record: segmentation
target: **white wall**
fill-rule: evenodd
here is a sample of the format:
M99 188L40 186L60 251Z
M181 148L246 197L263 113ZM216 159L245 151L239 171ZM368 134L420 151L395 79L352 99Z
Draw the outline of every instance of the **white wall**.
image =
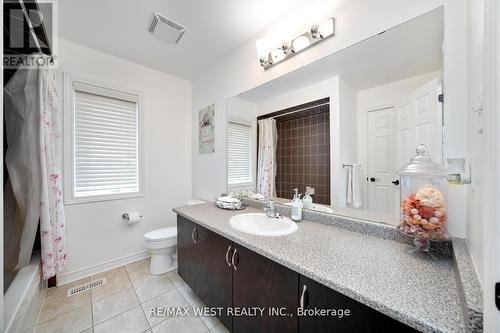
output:
M467 60L465 70L467 71L466 90L467 92L464 97L467 107L467 126L465 132L464 139L466 143L467 155L467 159L471 166L471 186L469 194L470 207L469 208L466 229L467 241L473 255L474 262L482 279L483 277L483 211L482 206L485 199L483 195L484 189L484 181L490 181L484 178L485 170L483 167L484 160L485 148L483 141L482 129L484 125L482 115L483 81L483 62L484 42L483 38L484 20L484 1L466 1L465 3L467 14L466 20L468 29L465 38Z
M500 4L494 0L464 0L466 8L466 22L467 32L464 36L466 41L466 66L467 76L465 81L467 85L465 98L467 118L465 136L467 151L467 158L471 165L472 172L471 179L471 187L467 220L467 241L483 285L484 295L484 332L500 332L500 313L495 305L495 285L500 279L500 247L499 243L500 227L498 209L500 202L499 190L500 186L500 148L498 144L500 136L500 118L498 110L500 103L500 87L498 79L500 75L500 56L499 52L500 38L499 24L500 16Z
M466 125L467 83L467 45L466 41L467 31L467 13L466 2L469 0L446 0L444 15L445 25L443 50L444 48L443 71L444 76L443 91L445 100L444 105L445 142L444 147L443 156L448 157L457 157L461 158L465 157L466 147Z
M394 104L396 100L435 78L441 77L441 71L436 71L416 76L367 89L358 91L357 96L358 110L375 107L383 107Z
M496 297L494 291L495 285L500 279L500 245L499 241L500 229L498 210L500 203L499 189L500 185L500 146L498 142L500 138L500 116L498 110L500 103L500 83L498 79L500 75L500 54L499 50L500 40L499 22L500 18L500 3L495 0L483 0L479 5L483 10L484 19L474 19L471 23L484 26L484 30L482 34L482 60L483 74L482 81L484 100L482 110L484 114L484 127L482 144L486 147L482 162L485 179L483 209L483 235L482 240L484 257L483 262L484 267L483 271L484 305L484 332L500 332L500 312L495 305ZM473 207L477 209L481 207Z
M176 225L176 215L171 211L173 207L180 206L191 197L191 114L191 82L71 42L62 40L59 46L61 64L60 69L64 72L97 81L142 92L144 96L145 128L145 196L141 198L108 201L70 205L65 205L66 213L67 243L69 259L63 272L58 275L58 282L63 283L87 274L90 270L100 270L119 263L119 259L124 260L133 255L141 256L146 254L143 244L143 234L151 229ZM143 220L135 225L125 225L121 218L122 212L139 211L144 215Z
M258 116L270 113L320 99L329 97L331 102L339 99L339 78L337 76L332 78L309 85L286 93L263 101L257 104L258 110L257 109Z
M198 141L197 123L198 111L214 102L216 111L216 134L215 153L202 155L198 154L197 144L193 148L193 196L210 199L225 189L225 165L225 112L226 100L234 96L335 52L395 26L440 6L445 1L437 0L424 0L420 1L404 0L388 0L372 1L366 0L322 1L303 1L287 12L270 26L264 29L193 80L193 111L196 118L192 125L194 142ZM255 43L258 38L279 35L278 31L284 29L292 34L311 23L311 14L325 18L333 15L336 19L336 36L266 71L262 69L257 61Z
M227 101L227 111L229 116L235 117L246 120L253 120L257 117L258 105L238 97L234 97Z
M339 104L338 108L339 112L339 136L337 139L339 142L339 160L334 162L335 170L334 179L338 185L333 190L334 196L334 200L333 204L338 207L347 207L346 199L347 195L347 170L343 168L343 164L357 163L357 107L356 92L354 88L342 78L339 78Z

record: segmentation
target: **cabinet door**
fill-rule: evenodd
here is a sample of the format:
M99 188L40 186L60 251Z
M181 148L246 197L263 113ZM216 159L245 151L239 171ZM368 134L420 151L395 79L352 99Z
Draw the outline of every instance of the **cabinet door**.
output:
M304 309L311 312L310 316L299 316L299 331L304 332L350 332L354 333L359 332L408 332L417 332L411 328L350 298L339 293L304 276L300 276L299 297L299 306L303 305ZM311 313L316 309L320 310L322 309L349 310L349 316L343 315L341 319L340 316L324 315Z
M206 306L227 308L232 306L232 269L226 260L226 252L229 256L228 249L232 242L191 221L178 215L178 272L179 274ZM225 315L218 317L226 327L231 330L232 318Z
M250 308L255 307L264 308L264 314L255 316L233 316L233 332L237 333L250 332L297 332L298 325L296 316L297 302L297 291L299 279L299 274L281 265L241 246L236 245L234 257L233 286L233 307ZM284 308L287 314L292 314L292 316L269 315L269 308L279 309Z
M196 274L199 264L199 259L195 252L196 252L194 240L195 224L189 220L178 215L177 220L177 244L178 266L178 273L189 286L194 287Z
M195 238L199 261L194 291L204 304L210 307L221 307L225 309L232 307L232 267L229 265L230 253L232 249L232 242L225 238L203 227L196 225L197 234ZM227 311L223 311L223 315L219 319L230 331L232 328L232 317L227 315Z

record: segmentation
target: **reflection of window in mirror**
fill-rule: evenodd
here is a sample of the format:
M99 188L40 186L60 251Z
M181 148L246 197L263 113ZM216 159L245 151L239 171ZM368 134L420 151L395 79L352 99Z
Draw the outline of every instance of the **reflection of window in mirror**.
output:
M228 187L239 187L252 186L254 182L252 170L252 122L247 120L231 117L230 117L228 122L227 133L227 177Z

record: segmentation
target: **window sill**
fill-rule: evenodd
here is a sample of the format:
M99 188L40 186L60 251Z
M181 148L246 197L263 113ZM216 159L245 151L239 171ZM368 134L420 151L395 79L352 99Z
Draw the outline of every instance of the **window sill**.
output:
M75 205L79 204L92 203L108 201L122 200L127 199L140 198L145 196L143 192L134 192L136 193L121 194L103 195L97 196L93 196L78 198L65 198L64 205Z
M236 189L247 188L251 187L255 189L255 186L257 186L253 183L246 183L244 184L233 184L229 185L228 183L227 188L230 189Z

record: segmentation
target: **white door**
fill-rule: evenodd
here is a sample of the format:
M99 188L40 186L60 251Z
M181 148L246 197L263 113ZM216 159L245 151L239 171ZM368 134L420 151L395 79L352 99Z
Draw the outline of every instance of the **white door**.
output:
M405 96L395 103L395 107L380 109L368 112L368 145L368 165L367 169L368 191L368 207L370 211L388 214L398 214L399 206L399 190L397 170L414 156L417 144L426 144L435 162L442 163L442 105L437 101L441 88L440 79L434 79Z
M397 168L407 163L414 156L417 145L422 144L427 145L429 152L436 163L442 163L442 118L441 105L438 101L438 96L440 88L440 79L434 79L401 99L396 105L397 122L397 138L396 142L397 146L396 162Z
M394 139L395 119L395 109L393 107L369 111L368 114L368 133L367 137L368 159L367 173L368 181L368 211L386 214L393 214L396 210L394 198L395 196L395 186L392 182L395 178L394 161L396 148Z

